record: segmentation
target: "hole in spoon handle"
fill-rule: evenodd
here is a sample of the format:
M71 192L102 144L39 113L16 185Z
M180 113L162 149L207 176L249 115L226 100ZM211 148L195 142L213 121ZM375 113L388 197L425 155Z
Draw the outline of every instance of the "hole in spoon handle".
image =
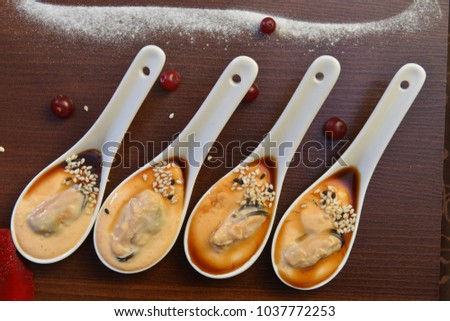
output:
M145 76L149 76L151 71L150 72L150 68L146 66L142 68L142 71Z

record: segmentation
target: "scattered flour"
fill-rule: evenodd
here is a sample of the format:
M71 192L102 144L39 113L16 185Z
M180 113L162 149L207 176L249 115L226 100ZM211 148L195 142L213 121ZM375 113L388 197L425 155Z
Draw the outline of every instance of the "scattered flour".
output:
M56 31L92 38L98 41L107 41L112 42L148 38L152 32L168 32L190 37L191 42L195 42L195 33L206 34L220 40L226 40L233 37L245 35L251 36L255 34L262 19L271 14L242 10L222 9L204 9L169 7L145 6L112 6L108 7L92 6L72 6L48 4L42 3L36 0L18 0L16 8L27 17ZM427 28L443 16L438 0L416 0L404 11L386 19L376 21L360 23L330 23L308 22L273 16L277 23L277 29L276 33L280 39L287 39L297 41L328 41L331 45L343 39L358 38L367 35L375 35L398 32L413 32Z

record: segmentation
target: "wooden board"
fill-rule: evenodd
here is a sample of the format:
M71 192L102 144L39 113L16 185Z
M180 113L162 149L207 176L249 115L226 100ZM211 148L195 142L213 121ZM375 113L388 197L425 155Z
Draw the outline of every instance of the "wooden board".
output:
M289 170L279 204L278 219L298 195L321 175L338 151L323 139L322 124L331 116L341 116L350 127L346 139L352 141L362 127L395 72L405 63L417 62L426 69L428 77L423 89L392 140L378 166L368 189L356 242L347 265L334 281L321 289L305 292L290 289L279 281L272 270L269 245L255 264L243 274L227 280L206 279L193 270L186 260L180 237L166 258L151 270L135 275L121 275L106 269L96 257L91 235L78 251L64 261L50 265L29 264L35 273L36 299L43 300L235 300L249 300L438 299L439 259L441 224L442 149L444 136L445 86L446 79L448 2L440 0L441 18L433 20L429 27L412 33L394 32L334 42L297 41L254 35L226 40L195 33L195 41L172 30L149 34L137 40L111 42L74 36L54 31L19 14L10 0L0 4L0 143L7 150L0 155L0 229L9 227L12 209L21 191L36 173L75 143L89 128L101 113L137 51L146 44L159 45L167 54L166 67L177 69L183 77L182 87L169 94L157 86L150 93L130 128L120 154L130 160L112 171L108 192L136 169L161 151L163 142L167 142L188 123L229 61L239 55L248 55L258 62L260 70L257 82L262 92L257 101L239 107L218 139L224 145L250 141L253 147L274 124L310 63L321 54L334 55L341 63L342 73L334 89L308 131L303 143L314 140L323 144L325 148L309 156L324 159L323 165L311 168L301 165ZM360 22L386 18L405 10L412 1L378 1L372 4L356 0L330 1L280 1L275 4L267 1L215 1L213 5L204 0L183 1L183 6L247 9L297 19L324 22ZM70 95L78 107L73 117L62 122L49 112L49 101L60 92ZM228 171L226 167L212 169L202 168L188 209L193 207L209 186ZM148 1L109 1L71 0L64 4L107 5L148 5ZM227 150L225 157L229 166L238 164L249 151ZM135 141L149 142L149 148L137 150ZM175 6L175 2L155 1L151 4ZM84 104L90 107L88 112L83 111ZM175 118L167 118L173 111Z
M450 300L450 215L449 211L450 195L449 188L450 190L450 158L449 160L450 141L449 136L450 116L448 112L446 112L446 130L445 139L444 162L444 166L443 205L442 228L441 243L440 270L439 290L440 288L439 296L440 300ZM447 111L449 106L448 101L448 97L450 93L450 88L449 84L450 76L450 68L449 57L447 57ZM448 43L448 48L450 48L450 34L449 32Z

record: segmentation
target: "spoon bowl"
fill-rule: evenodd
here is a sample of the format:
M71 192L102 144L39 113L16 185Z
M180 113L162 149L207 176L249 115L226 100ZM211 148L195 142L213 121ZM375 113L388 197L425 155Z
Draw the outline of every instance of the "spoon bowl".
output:
M312 63L279 119L265 138L245 160L211 187L203 196L192 211L186 226L184 240L185 253L189 262L195 270L207 277L218 279L233 277L247 270L259 257L268 239L272 227L283 182L289 164L306 131L336 82L340 72L339 62L331 56L321 56Z
M426 72L417 64L407 64L400 69L394 77L374 110L364 126L354 141L337 162L314 183L298 197L281 218L274 235L271 254L273 267L278 277L287 285L297 289L306 290L316 289L330 282L343 268L348 258L355 240L367 187L377 164L385 149L422 87L426 77ZM336 252L325 257L314 252L319 246L319 235L325 232L325 228L317 230L319 225L315 220L315 225L308 219L314 215L328 217L334 225L332 229L337 231L342 241L341 248ZM312 249L305 239L316 242L317 247ZM322 251L327 248L325 243L320 243ZM333 240L333 233L328 234L329 240ZM330 228L325 221L323 227ZM342 204L337 204L343 196ZM354 206L346 208L349 204ZM344 220L341 226L340 221Z
M130 124L159 75L165 62L165 54L161 49L155 46L146 46L140 50L127 71L107 106L98 119L86 134L72 147L33 178L20 195L13 210L11 222L12 237L17 250L27 259L36 263L46 264L57 262L69 256L81 245L88 235L95 221L96 215L104 194L112 162L125 132ZM92 152L98 156L98 161L97 174L99 181L95 186L96 197L87 219L84 212L72 222L61 220L62 231L54 232L34 233L27 222L28 215L24 202L33 207L42 205L42 196L32 195L39 191L45 194L53 192L59 193L62 185L59 180L56 186L48 181L48 186L37 187L51 178L52 173L63 165L77 158L75 155ZM64 249L47 252L43 256L38 252L46 250L50 244L56 245L69 237L73 238ZM62 205L53 204L53 210L58 211ZM25 243L34 243L29 247L24 247ZM108 149L104 151L104 145L108 143ZM80 218L84 220L84 224L79 224ZM86 159L86 163L79 166L88 165L89 160ZM64 173L68 175L75 173ZM40 224L44 224L41 219ZM28 237L32 238L31 242Z

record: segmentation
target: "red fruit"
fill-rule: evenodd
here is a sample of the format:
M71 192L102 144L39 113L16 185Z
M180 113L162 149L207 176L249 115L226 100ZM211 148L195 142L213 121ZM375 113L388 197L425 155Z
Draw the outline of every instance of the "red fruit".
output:
M64 95L57 95L51 102L51 109L54 115L60 118L67 118L73 113L74 109L74 105L71 99L68 97Z
M324 131L327 138L334 140L338 140L342 139L345 135L347 131L347 126L345 122L341 119L337 117L332 117L325 123L324 127Z
M6 229L0 229L0 301L23 300L34 300L34 291L33 272L28 268L24 264L18 256L11 237L11 232Z
M259 87L254 83L249 89L245 96L244 96L242 101L246 103L251 102L256 99L259 95Z
M266 17L261 21L260 28L261 32L265 34L270 34L274 32L276 28L276 23L274 19L270 17Z
M181 77L180 78L180 74L177 71L173 70L167 70L160 74L160 83L163 88L168 91L172 91L176 90L179 86Z

